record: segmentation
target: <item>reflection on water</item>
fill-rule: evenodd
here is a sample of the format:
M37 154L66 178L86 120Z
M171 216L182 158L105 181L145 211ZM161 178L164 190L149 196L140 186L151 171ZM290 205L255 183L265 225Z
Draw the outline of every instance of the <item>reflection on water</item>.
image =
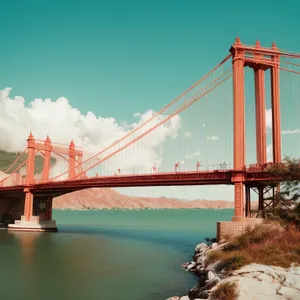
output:
M141 211L89 212L77 212L67 211L56 213L55 217L58 221L60 232L56 233L42 233L12 232L0 231L0 265L1 299L41 299L46 300L58 299L91 300L96 299L123 300L160 300L187 290L193 283L195 278L179 268L181 262L190 259L194 245L212 232L210 228L215 228L215 219L220 217L220 213L210 212L210 216L199 211L195 214L183 211L173 214L167 211L145 212ZM231 211L223 213L223 219L230 218Z
M33 263L37 239L41 236L42 233L38 232L25 232L9 231L8 234L9 235L13 236L17 241L20 246L21 254L22 259L21 260L24 266L25 271L32 263Z

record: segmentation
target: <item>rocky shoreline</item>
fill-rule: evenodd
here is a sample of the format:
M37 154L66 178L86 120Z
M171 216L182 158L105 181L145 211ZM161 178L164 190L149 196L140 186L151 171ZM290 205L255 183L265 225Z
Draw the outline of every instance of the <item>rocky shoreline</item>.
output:
M201 243L196 246L192 262L182 263L181 267L187 271L195 273L198 277L198 283L188 291L188 294L183 296L172 296L166 300L199 300L203 299L218 300L213 296L213 292L223 283L236 283L238 300L247 300L256 299L265 300L269 299L284 300L300 300L300 265L296 264L292 264L289 268L284 268L272 266L268 266L254 263L245 266L238 270L234 271L229 274L226 274L221 261L210 264L206 264L208 254L212 251L220 250L230 243L222 240L218 243L214 242L210 243Z

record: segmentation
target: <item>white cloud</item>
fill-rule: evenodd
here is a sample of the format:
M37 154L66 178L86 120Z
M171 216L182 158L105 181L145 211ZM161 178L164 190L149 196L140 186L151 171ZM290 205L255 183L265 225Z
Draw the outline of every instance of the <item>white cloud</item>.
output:
M218 136L209 136L205 139L214 141L218 140Z
M185 138L186 137L189 137L193 134L191 132L187 131L184 133Z
M300 129L295 129L293 130L282 130L281 133L284 134L299 134L300 133Z
M270 145L267 145L266 151L267 153L267 162L273 161L273 157L272 150L273 152L272 148L272 144L268 144Z
M266 127L267 129L271 129L272 127L272 110L270 109L267 110L266 108Z
M142 122L150 118L154 113L151 109L144 113L135 113L136 122L131 124L123 123L119 123L113 118L104 118L96 116L93 112L89 112L85 115L81 113L78 109L72 107L66 98L61 97L54 101L50 99L35 99L26 106L23 97L18 97L10 98L10 87L0 91L0 149L4 149L8 151L22 151L25 147L28 134L31 130L35 138L44 139L48 134L52 141L69 145L71 139L74 139L75 144L96 153L137 126ZM181 120L180 116L176 115L159 127L132 146L130 154L120 159L120 155L110 160L110 166L108 172L112 172L112 168L122 167L125 171L130 172L132 168L149 169L154 163L161 164L162 146L167 137L176 138L180 127ZM125 141L130 141L134 138L162 120L165 116L160 115L155 121L151 122L141 130ZM120 146L126 145L124 141Z
M192 153L188 154L185 155L186 160L187 159L188 159L198 156L200 156L201 152L199 150Z

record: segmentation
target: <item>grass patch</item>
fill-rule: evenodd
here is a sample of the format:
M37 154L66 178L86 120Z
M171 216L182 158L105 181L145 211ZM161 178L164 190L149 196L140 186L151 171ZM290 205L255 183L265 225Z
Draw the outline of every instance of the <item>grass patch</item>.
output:
M235 270L236 270L250 263L251 262L251 258L246 251L234 251L232 252L228 252L223 262L223 269L224 269L229 272Z
M224 282L226 283L221 283L217 288L217 289L212 292L210 296L210 299L215 300L235 300L239 297L238 296L237 286L235 282Z
M222 250L218 250L214 251L209 251L207 254L206 264L210 264L224 259L224 254Z
M300 263L300 231L297 230L295 226L290 226L285 229L281 229L272 225L257 225L253 230L247 229L245 233L238 237L231 240L231 243L222 250L209 252L207 262L209 264L219 261L221 261L220 268L228 272L238 269L250 263L257 263L261 264L285 267L289 267L292 262Z

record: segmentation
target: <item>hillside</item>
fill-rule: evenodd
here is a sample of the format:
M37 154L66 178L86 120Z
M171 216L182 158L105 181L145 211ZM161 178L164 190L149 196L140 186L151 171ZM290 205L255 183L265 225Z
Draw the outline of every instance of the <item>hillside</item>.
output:
M202 200L184 201L176 199L172 199L163 197L158 198L144 197L134 197L121 194L115 190L111 189L95 189L90 189L76 192L61 196L54 199L53 208L58 209L110 209L114 208L129 209L145 209L150 208L154 209L165 208L171 208L175 209L182 208L214 208L218 209L229 208L233 208L234 203L230 201L216 200Z

